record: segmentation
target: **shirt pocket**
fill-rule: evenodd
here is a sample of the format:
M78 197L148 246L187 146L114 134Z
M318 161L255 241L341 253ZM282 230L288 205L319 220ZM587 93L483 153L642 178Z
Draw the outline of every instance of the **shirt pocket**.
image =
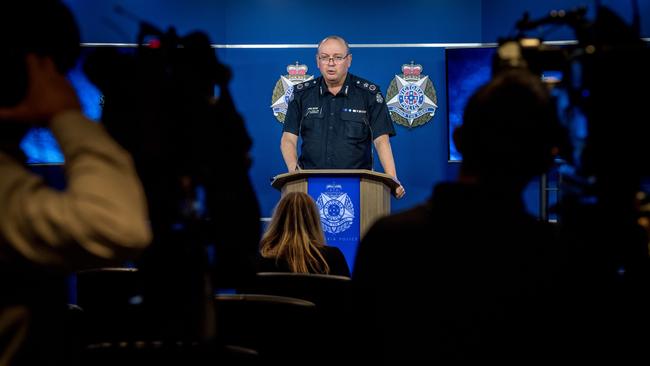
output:
M321 110L320 112L316 113L309 113L305 115L302 121L301 129L301 133L304 137L306 135L310 135L319 134L321 125L322 125L324 116Z
M345 131L347 137L355 140L361 140L366 139L369 135L369 130L367 118L366 113L343 112L341 115L341 119L345 124Z

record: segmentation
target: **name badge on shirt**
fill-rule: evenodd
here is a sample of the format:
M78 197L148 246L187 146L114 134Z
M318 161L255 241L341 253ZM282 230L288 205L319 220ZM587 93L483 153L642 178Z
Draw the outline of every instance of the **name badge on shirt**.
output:
M320 107L308 107L306 112L305 115L306 116L313 115L311 114L318 115L320 114Z

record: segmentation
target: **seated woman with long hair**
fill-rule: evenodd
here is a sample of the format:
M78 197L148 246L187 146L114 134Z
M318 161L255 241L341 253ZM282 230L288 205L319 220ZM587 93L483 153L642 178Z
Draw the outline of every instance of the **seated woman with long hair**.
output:
M350 270L342 253L338 248L326 245L321 225L319 212L315 202L308 194L300 192L289 192L278 202L268 227L261 240L260 247L261 257L259 267L259 272L285 272L326 274L346 276L350 277Z

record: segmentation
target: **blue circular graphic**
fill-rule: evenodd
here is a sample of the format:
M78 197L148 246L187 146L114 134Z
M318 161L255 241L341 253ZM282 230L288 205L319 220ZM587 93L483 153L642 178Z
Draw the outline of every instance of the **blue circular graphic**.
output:
M332 205L327 205L328 215L329 216L335 216L333 217L339 216L341 212L341 208L337 205L336 204Z
M323 208L327 219L333 221L337 221L341 219L343 215L343 210L344 208L342 203L335 199L332 199L325 204Z
M400 89L398 98L400 106L402 109L410 113L413 113L420 109L424 101L424 93L421 88L414 84L410 84L405 86Z

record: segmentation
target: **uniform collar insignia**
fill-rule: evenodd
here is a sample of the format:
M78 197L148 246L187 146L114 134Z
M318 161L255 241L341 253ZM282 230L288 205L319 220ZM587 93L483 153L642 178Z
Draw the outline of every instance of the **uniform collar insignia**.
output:
M342 90L345 96L348 96L349 86L351 82L351 75L348 73L344 82L343 86L341 90ZM323 95L325 90L328 90L326 85L325 82L324 77L319 77L321 78L319 88L320 93L321 97Z

